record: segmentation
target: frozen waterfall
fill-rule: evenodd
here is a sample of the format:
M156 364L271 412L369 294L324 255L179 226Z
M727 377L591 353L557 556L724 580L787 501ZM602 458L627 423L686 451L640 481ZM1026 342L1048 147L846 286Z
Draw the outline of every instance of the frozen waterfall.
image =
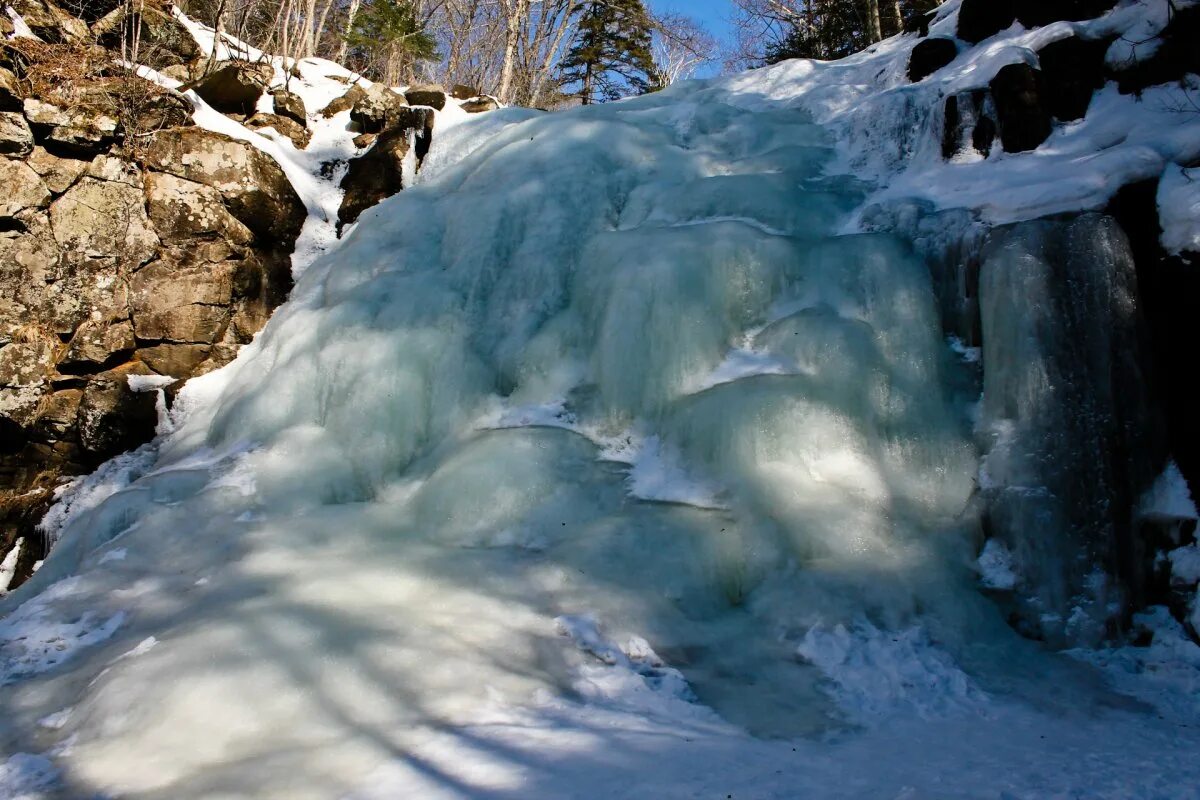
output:
M914 720L978 706L991 693L1021 693L1022 676L1067 671L1018 638L975 587L977 458L958 360L944 342L928 269L901 240L883 234L841 234L863 191L854 179L831 174L832 143L802 111L722 84L692 83L637 100L549 116L508 109L440 137L421 183L364 214L345 242L304 274L292 299L230 368L191 384L174 408L175 431L90 480L119 490L66 508L54 554L28 585L5 601L3 732L41 730L27 751L54 753L70 789L142 798L259 797L519 797L524 755L467 726L516 725L524 708L560 721L581 706L686 722L692 737L777 737L835 734L869 716L899 711ZM564 723L563 754L588 750L582 728ZM1092 690L1072 671L1059 692ZM362 790L369 778L408 789ZM477 754L456 761L450 741Z

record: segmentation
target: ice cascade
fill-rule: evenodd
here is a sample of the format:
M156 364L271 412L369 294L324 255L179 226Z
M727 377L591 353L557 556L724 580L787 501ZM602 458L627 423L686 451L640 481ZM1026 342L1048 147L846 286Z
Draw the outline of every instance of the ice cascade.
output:
M974 650L1014 638L974 588L976 460L965 403L958 402L928 269L901 240L882 234L839 234L863 191L854 179L829 174L832 142L800 109L700 81L632 101L547 116L511 109L448 131L438 140L421 183L364 214L344 243L302 275L293 298L228 369L192 383L175 406L174 430L138 456L145 462L99 502L73 505L50 561L0 609L37 603L12 619L45 622L0 647L8 681L4 726L27 730L51 713L72 775L87 785L147 797L200 797L252 785L254 797L332 797L345 788L337 777L371 768L419 726L453 725L487 705L572 693L581 665L620 645L576 647L554 621L586 618L611 641L642 643L607 662L625 666L632 680L687 685L672 702L705 706L756 733L790 735L827 729L835 708L810 650L818 630L901 630L911 664L943 664L916 651L935 642L969 668ZM107 625L102 635L62 648L38 636L79 622L84 614Z

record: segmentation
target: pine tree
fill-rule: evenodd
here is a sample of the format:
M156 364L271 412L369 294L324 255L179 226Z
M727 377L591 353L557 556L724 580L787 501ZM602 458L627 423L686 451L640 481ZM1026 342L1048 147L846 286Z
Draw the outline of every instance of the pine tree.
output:
M361 8L344 38L352 50L352 55L371 67L376 76L389 83L397 83L403 71L410 71L412 65L417 61L438 59L437 44L433 37L426 32L418 19L410 0L373 0Z
M641 94L658 88L658 79L652 53L652 22L640 0L591 0L581 6L577 33L574 42L560 64L562 81L565 86L580 85L577 94L585 105L598 100L613 100L629 94Z

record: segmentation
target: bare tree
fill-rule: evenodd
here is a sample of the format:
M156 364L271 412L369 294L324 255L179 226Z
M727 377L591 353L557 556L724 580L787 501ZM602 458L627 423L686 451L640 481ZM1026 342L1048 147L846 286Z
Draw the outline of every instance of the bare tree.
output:
M689 78L702 66L715 60L718 49L717 41L695 19L679 14L664 14L654 18L653 54L658 73L659 82L665 86Z

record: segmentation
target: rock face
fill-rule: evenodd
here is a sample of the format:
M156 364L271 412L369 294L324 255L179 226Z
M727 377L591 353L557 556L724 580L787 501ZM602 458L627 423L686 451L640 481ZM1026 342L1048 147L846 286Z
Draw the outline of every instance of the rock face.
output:
M410 151L409 132L405 129L394 129L379 136L367 152L349 162L349 168L341 183L345 195L339 210L339 228L356 221L362 212L403 189L403 161Z
M1094 93L1104 85L1105 79L1104 57L1108 46L1108 41L1086 41L1076 37L1070 37L1049 44L1037 52L1044 80L1046 110L1059 121L1071 121L1081 119L1085 116Z
M1010 64L1000 70L990 84L991 94L995 104L1000 140L1006 152L1018 152L1034 150L1048 138L1052 129L1051 117L1044 100L1045 91L1041 72L1026 64Z
M401 117L408 112L408 103L404 97L385 87L375 85L365 91L360 99L355 102L351 110L351 121L356 124L362 133L378 133L401 126L404 122Z
M274 160L245 143L192 126L186 101L170 95L152 96L136 114L158 115L134 154L122 140L127 125L139 126L138 116L118 118L101 111L105 79L59 88L41 97L21 97L17 83L0 74L0 183L6 188L0 203L0 556L22 536L26 543L17 566L19 580L28 575L42 539L32 529L47 506L59 477L84 471L151 438L157 421L155 392L133 392L129 377L152 374L180 381L223 365L258 331L291 287L290 252L308 212ZM288 117L268 115L273 126L300 125ZM67 33L55 16L34 17L47 30L52 22ZM236 83L255 72L238 65ZM89 102L72 105L66 97L87 97Z
M978 43L1010 27L1016 20L1016 10L1013 0L963 0L959 13L957 32L958 38L972 44Z
M252 114L258 101L275 75L270 65L264 63L234 62L226 65L183 87L195 90L207 103L217 110L226 113Z
M362 212L403 189L403 163L412 148L414 161L418 165L428 151L431 141L435 116L432 109L404 106L396 116L390 118L391 125L376 137L366 153L350 161L348 170L341 183L345 195L339 211L338 230L355 221Z
M907 72L910 82L918 82L933 73L952 62L957 57L957 46L953 40L941 37L933 37L921 41L912 50Z

